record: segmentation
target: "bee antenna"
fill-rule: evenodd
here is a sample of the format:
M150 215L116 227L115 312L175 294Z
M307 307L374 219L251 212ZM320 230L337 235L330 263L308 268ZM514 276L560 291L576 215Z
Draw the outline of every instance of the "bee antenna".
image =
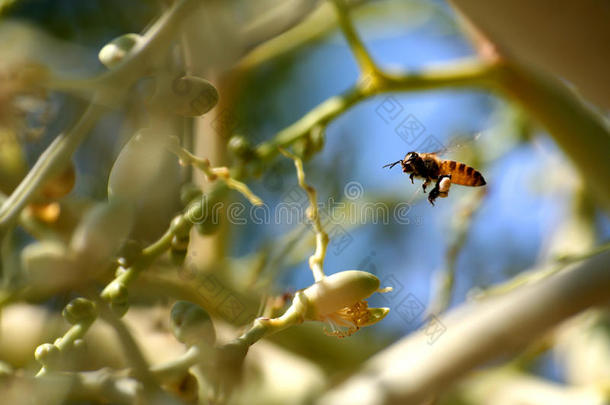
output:
M402 160L398 160L398 161L384 165L383 168L388 167L391 169L396 165L397 165L397 164L402 162Z

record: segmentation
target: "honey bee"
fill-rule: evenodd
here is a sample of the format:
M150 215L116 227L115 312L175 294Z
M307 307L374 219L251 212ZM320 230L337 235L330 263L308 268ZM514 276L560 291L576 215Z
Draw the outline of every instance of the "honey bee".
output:
M433 206L435 200L439 197L444 198L448 196L449 189L451 184L475 187L484 186L486 182L481 173L470 166L457 161L441 159L434 153L426 153L408 152L404 159L382 166L391 168L400 163L402 167L402 172L411 174L409 177L413 185L413 178L419 178L424 179L422 187L425 194L427 186L433 181L436 181L435 185L429 194L428 200Z

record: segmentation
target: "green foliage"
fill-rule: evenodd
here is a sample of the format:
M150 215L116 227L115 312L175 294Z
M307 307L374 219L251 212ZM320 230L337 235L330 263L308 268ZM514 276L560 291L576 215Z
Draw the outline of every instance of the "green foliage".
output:
M319 330L302 325L305 321L327 324L329 336L345 337L375 325L388 315L390 308L369 308L366 300L376 292L389 292L374 274L361 270L343 270L327 276L324 266L331 237L324 225L316 188L306 182L303 162L325 149L326 126L358 103L383 93L422 91L443 88L472 88L503 92L513 97L547 128L591 185L593 195L606 203L610 202L610 139L607 126L562 83L499 57L462 61L416 72L387 72L375 62L354 27L347 2L334 0L320 7L323 11L332 6L338 27L349 45L361 75L344 93L329 98L272 137L259 142L229 121L212 137L197 127L213 118L222 119L227 104L245 88L257 94L263 85L247 75L258 59L252 56L230 63L236 67L213 66L213 49L198 49L200 23L232 9L215 2L180 0L161 3L168 8L140 34L124 34L104 45L97 56L107 70L88 79L63 77L45 67L18 83L19 91L5 93L7 100L38 89L66 92L89 103L81 117L57 136L26 175L22 152L13 135L14 128L0 120L2 154L0 188L0 225L4 280L0 304L57 299L66 304L61 314L71 326L52 343L42 343L33 352L40 366L34 384L66 378L66 397L83 398L96 402L151 403L168 400L207 403L243 402L254 383L265 374L264 344L252 360L256 366L247 366L251 347L270 335L290 329L286 335L301 344L311 341L311 353L331 352L348 363L355 356L345 349L351 343L319 341ZM314 237L282 237L281 261L287 262L291 255L306 258L311 246L298 249L298 238L315 244L308 261L315 282L290 296L275 297L273 280L261 277L263 270L276 264L267 250L236 259L227 257L230 235L225 204L238 195L257 208L264 204L245 182L254 176L269 174L280 153L293 160L300 189L307 195L307 219ZM86 201L70 223L65 203L75 182L73 154L103 116L111 110L123 111L129 139L117 154L107 179L108 202ZM453 291L457 258L468 237L472 218L485 195L480 193L455 216L445 267L431 315L446 309ZM160 331L184 347L181 355L157 355L155 348L139 347L139 339L123 324L153 302L163 306L163 318L150 334ZM87 340L102 320L112 327L117 342L108 350L120 359L108 359L109 375L76 365L75 354L86 352L91 341L104 353L106 341ZM282 402L306 403L320 397L328 384L318 365L293 352L281 353L288 368L294 366L313 388L306 393L286 393ZM564 268L564 263L555 269L526 273L486 295L504 294L533 281L545 280ZM502 348L489 347L479 358L474 347L464 351L463 365L447 381L488 358L483 356ZM583 268L595 276L599 264L587 266L608 248L607 245L566 261L584 263ZM26 229L36 240L21 249L14 244L15 233ZM366 334L352 346L369 354L378 347ZM552 307L539 310L543 317L551 313L557 323L585 305L555 315ZM376 385L382 398L391 397L384 389L400 391L404 386ZM436 394L434 385L421 383L422 399ZM273 376L260 391L260 403L265 403L265 390L282 376ZM234 327L245 313L250 316L238 332ZM145 79L148 87L143 96L135 90ZM444 403L458 403L464 397L461 392ZM262 125L267 117L257 112L253 120ZM519 128L529 136L529 126L521 119ZM222 78L214 68L228 69ZM59 230L62 219L69 223L63 230ZM282 39L283 29L271 36ZM20 265L10 263L19 254ZM250 304L262 301L260 310ZM9 368L6 374L21 378ZM287 58L279 65L294 63Z

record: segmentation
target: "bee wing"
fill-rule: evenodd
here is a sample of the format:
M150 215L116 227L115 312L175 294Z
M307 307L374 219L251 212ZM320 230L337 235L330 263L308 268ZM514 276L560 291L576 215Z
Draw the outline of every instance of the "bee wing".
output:
M457 136L453 138L445 145L441 145L437 150L433 152L428 152L439 156L444 156L452 153L462 148L467 147L472 147L473 143L479 140L482 135L482 132L478 132L473 136L471 137Z

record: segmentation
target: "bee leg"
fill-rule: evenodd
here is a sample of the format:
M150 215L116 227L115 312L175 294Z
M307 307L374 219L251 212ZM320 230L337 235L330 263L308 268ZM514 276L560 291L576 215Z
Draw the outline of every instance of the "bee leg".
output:
M411 173L409 177L412 183L413 185L414 183L414 173Z
M428 197L428 201L434 206L434 202L437 197L438 199L439 193L439 191L438 186L435 186L430 192Z
M442 197L446 197L446 195L441 195L440 185L443 178L448 177L450 178L450 176L440 176L437 180L434 187L430 192L428 197L428 201L434 206L434 200L440 196Z
M430 184L431 180L428 178L427 178L422 185L423 191L425 194L427 186Z

